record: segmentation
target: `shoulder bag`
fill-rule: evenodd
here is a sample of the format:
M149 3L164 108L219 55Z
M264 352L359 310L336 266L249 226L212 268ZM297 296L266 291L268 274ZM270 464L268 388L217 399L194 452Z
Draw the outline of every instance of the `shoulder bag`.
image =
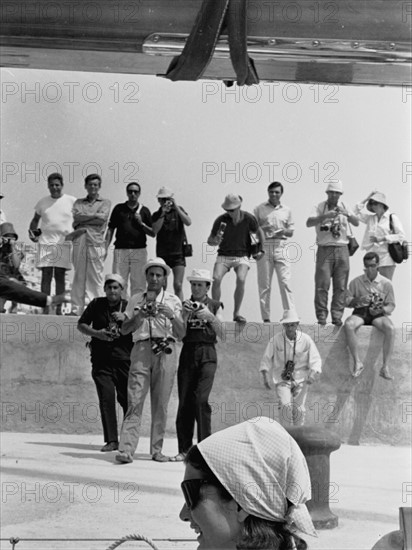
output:
M408 259L408 246L406 242L401 243L399 242L392 242L388 244L388 250L389 254L394 262L399 264L403 262L404 260ZM390 229L391 234L395 234L392 217L391 213L389 219Z

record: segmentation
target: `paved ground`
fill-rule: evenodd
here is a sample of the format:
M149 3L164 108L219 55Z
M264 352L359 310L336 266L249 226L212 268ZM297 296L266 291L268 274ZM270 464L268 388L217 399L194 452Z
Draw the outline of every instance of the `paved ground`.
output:
M99 453L101 442L100 436L15 433L1 433L2 487L2 527L0 549L11 550L10 537L20 537L14 550L72 550L105 549L117 539L131 533L140 533L152 539L160 549L193 549L197 547L194 534L187 525L177 518L183 500L179 488L184 468L182 464L172 463L159 464L149 460L147 439L142 438L135 463L128 465L115 465L114 454ZM312 549L345 550L369 550L381 536L398 528L398 507L412 505L411 460L410 450L404 447L374 446L343 447L331 455L331 508L339 517L339 525L336 529L319 532L319 538L308 541ZM165 453L176 454L176 440L170 439L165 442ZM144 543L126 542L120 548L150 548Z

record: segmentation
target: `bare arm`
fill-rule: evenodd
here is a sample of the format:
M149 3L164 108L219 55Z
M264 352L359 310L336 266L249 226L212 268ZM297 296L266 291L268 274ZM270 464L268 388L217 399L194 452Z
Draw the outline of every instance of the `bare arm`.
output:
M39 214L35 213L33 218L30 223L29 228L30 231L36 230L38 227L39 222L41 218L41 217Z

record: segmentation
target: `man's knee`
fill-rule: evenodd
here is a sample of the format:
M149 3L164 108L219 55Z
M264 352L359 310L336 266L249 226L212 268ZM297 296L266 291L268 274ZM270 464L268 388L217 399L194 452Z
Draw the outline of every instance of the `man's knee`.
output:
M352 315L351 317L347 318L344 325L345 329L345 330L354 331L360 326L359 323L358 318L354 318Z

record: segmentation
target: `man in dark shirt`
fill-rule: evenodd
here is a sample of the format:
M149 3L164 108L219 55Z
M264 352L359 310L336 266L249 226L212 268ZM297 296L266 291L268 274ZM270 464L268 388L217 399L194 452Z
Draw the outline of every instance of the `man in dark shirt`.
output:
M177 204L174 198L174 194L172 190L166 187L163 187L158 191L157 198L161 208L153 214L153 229L157 239L156 251L156 255L164 260L173 272L173 279L174 293L183 302L182 285L186 263L183 251L183 246L186 239L186 235L184 226L191 226L191 220L189 216L182 207Z
M116 239L114 245L113 272L121 275L125 282L124 296L127 296L127 284L130 276L130 296L144 291L146 284L145 274L143 268L147 261L147 242L146 235L154 237L152 227L151 214L148 208L139 203L141 188L137 182L131 182L125 187L128 199L125 203L117 204L112 211L105 239L105 259L111 242L116 229Z
M118 437L116 411L116 397L125 415L127 410L127 387L130 362L130 355L133 344L131 334L125 335L120 334L120 327L125 318L124 312L128 303L120 297L125 283L119 274L110 274L105 276L104 290L107 296L93 299L81 316L78 322L78 330L91 338L90 346L92 367L92 377L95 383L99 400L105 444L100 451L105 452L118 450Z
M221 282L225 274L233 267L236 274L236 287L234 295L234 306L233 321L240 323L246 323L246 319L239 314L244 295L246 278L250 265L251 254L255 260L259 260L265 253L261 250L253 250L252 245L260 245L264 240L262 231L258 226L256 218L251 214L240 209L243 200L239 195L230 194L225 197L222 207L226 213L218 217L214 222L211 233L207 241L209 245L214 246L218 245L217 257L213 273L212 298L220 302L221 290ZM252 244L252 237L257 242Z
M217 335L221 336L222 324L221 309L222 303L211 299L207 296L212 280L209 270L195 269L187 278L191 286L191 298L183 303L183 318L186 328L186 334L183 339L184 344L181 351L178 370L178 387L179 403L176 422L179 453L170 461L183 461L193 442L195 420L197 425L197 438L198 442L211 435L211 409L208 400L212 388L217 365L217 358L215 346Z

